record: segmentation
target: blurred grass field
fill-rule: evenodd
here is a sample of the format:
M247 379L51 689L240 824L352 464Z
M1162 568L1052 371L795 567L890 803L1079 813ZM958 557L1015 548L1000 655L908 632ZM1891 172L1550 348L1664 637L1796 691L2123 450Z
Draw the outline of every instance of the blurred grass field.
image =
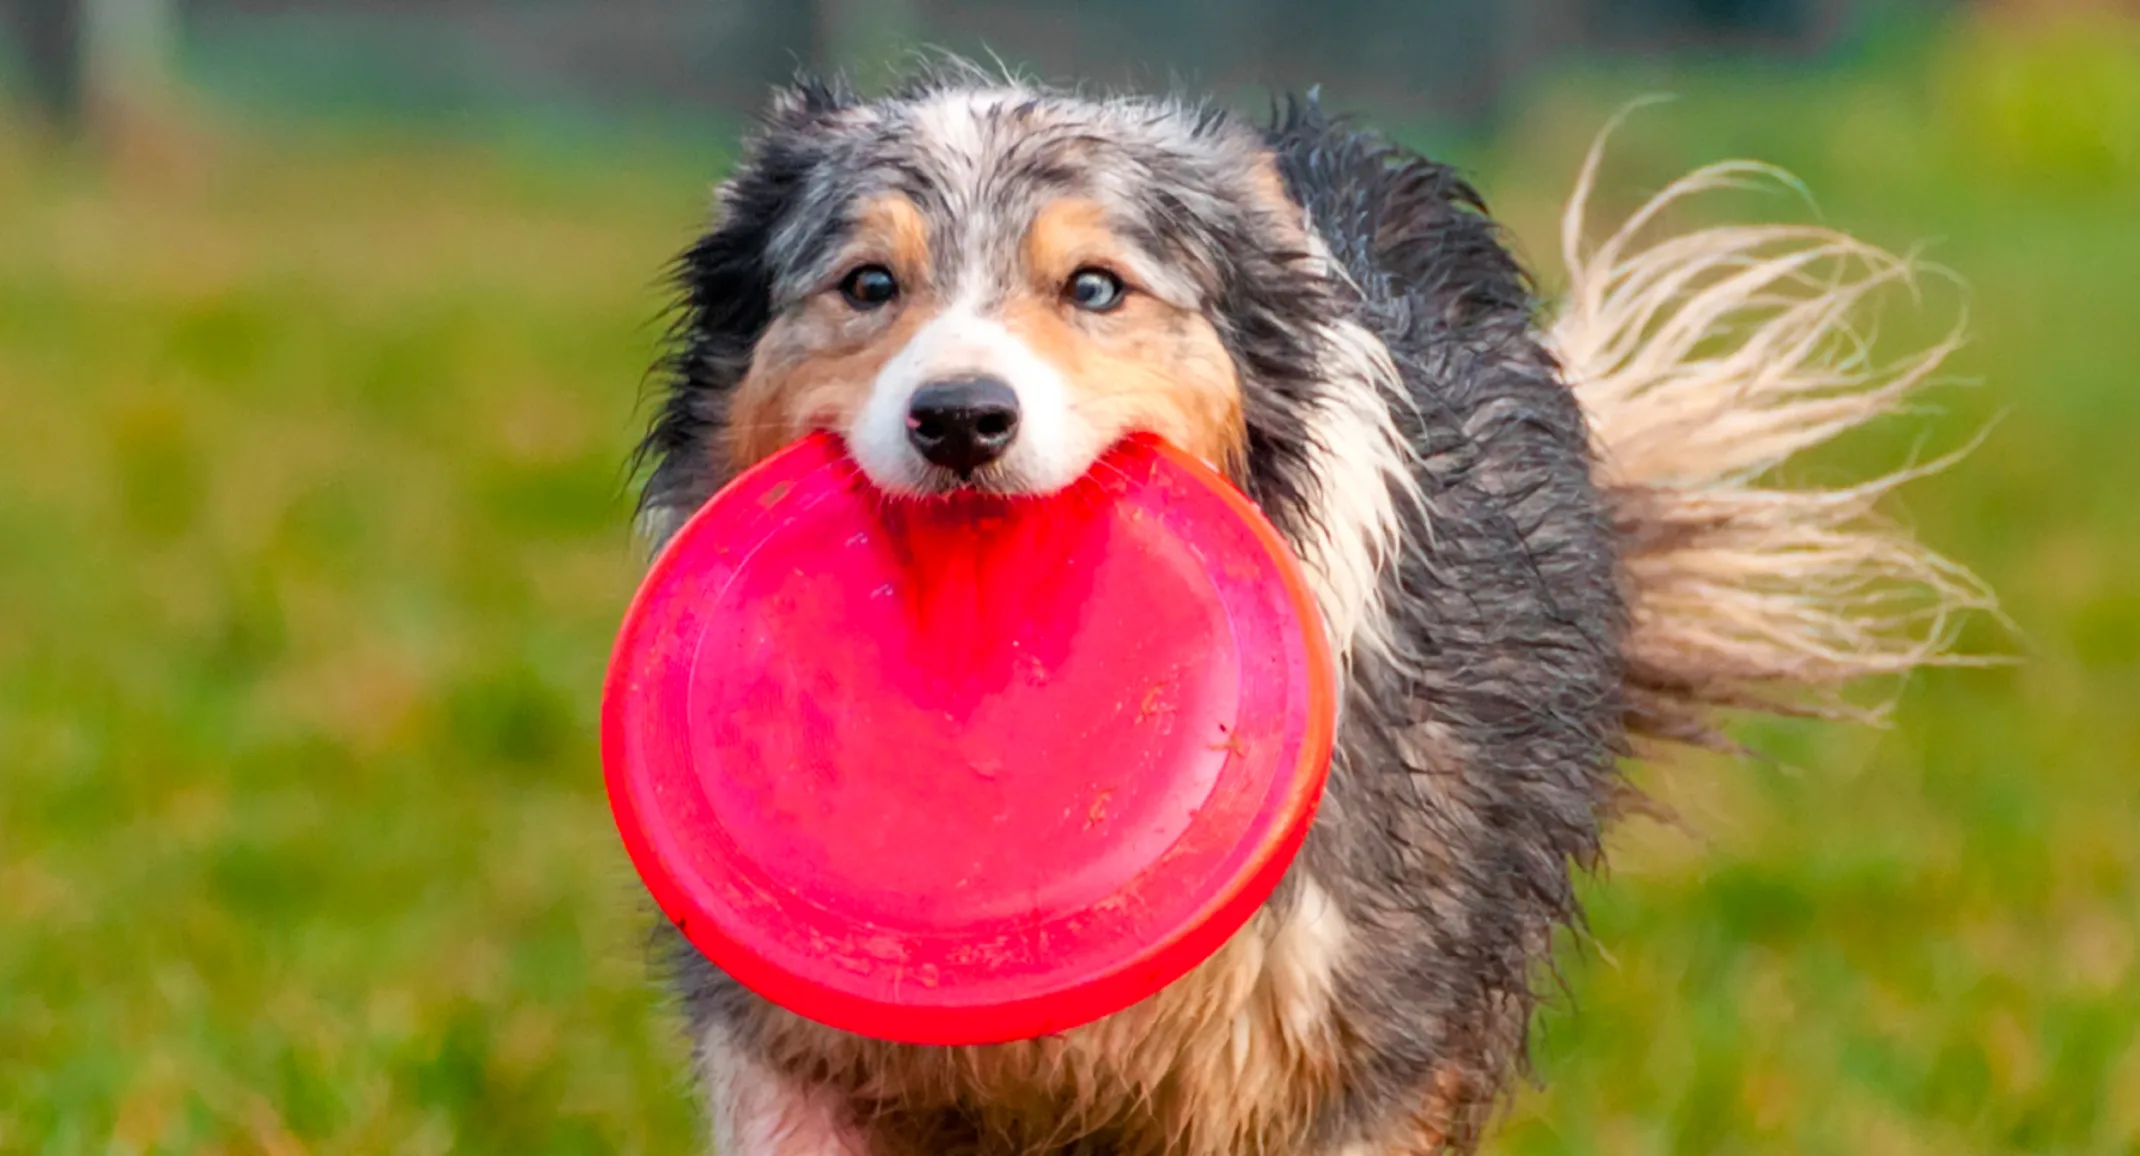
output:
M409 136L230 135L180 173L101 170L0 127L0 1152L49 1153L686 1152L697 1127L681 1042L640 949L649 910L616 844L598 782L593 714L609 636L637 574L623 462L642 416L639 386L661 330L661 266L690 236L719 156L620 146L562 161ZM1612 873L1590 888L1591 943L1566 954L1567 990L1536 1035L1542 1086L1518 1097L1494 1150L1506 1153L2140 1152L2140 340L2140 36L2111 24L2053 33L1967 27L1872 65L1816 71L1571 76L1467 157L1550 284L1553 216L1589 137L1622 100L1661 87L1684 99L1640 114L1613 147L1606 192L1622 204L1698 163L1744 154L1802 176L1826 221L1895 248L1917 244L1967 281L1972 340L1921 420L1876 431L1798 472L1819 481L1953 448L2003 414L1973 457L1906 492L1894 512L1997 586L2019 634L1974 629L1972 644L2018 650L2016 666L1933 672L1904 686L1891 729L1767 725L1750 732L1775 766L1697 762L1648 777L1683 820L1623 827ZM1935 334L1957 302L1937 296L1882 331L1895 345ZM1734 208L1802 215L1778 197Z

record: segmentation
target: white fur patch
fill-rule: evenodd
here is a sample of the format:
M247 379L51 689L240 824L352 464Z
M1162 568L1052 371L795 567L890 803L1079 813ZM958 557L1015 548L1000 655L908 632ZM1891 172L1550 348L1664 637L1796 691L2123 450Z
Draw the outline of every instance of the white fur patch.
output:
M711 1027L701 1041L700 1064L712 1129L713 1150L720 1156L866 1156L868 1146L856 1130L843 1119L837 1100L826 1090L803 1088L746 1056L733 1043L723 1027Z
M1340 659L1361 646L1387 651L1386 622L1380 596L1381 572L1402 541L1398 500L1422 501L1410 465L1410 458L1389 409L1402 397L1401 379L1382 341L1357 323L1340 322L1329 330L1325 355L1331 367L1329 399L1315 412L1304 433L1311 448L1311 472L1320 486L1302 557Z
M1272 932L1265 956L1267 979L1277 1019L1285 1033L1296 1041L1312 1040L1326 1028L1338 970L1351 943L1351 928L1341 909L1313 879L1305 879L1295 905L1284 921Z
M983 134L983 125L989 117L1009 105L1028 98L1030 94L1018 88L1007 87L947 92L915 107L912 121L916 134L936 156L959 167L971 169L983 165L989 152L989 145Z
M650 559L658 554L688 518L688 512L672 505L660 505L647 508L638 517L635 524L636 532Z
M998 467L1022 491L1049 493L1075 482L1104 448L1094 430L1076 417L1067 383L1057 369L1006 328L967 305L958 305L924 326L880 371L870 396L846 437L855 459L880 487L896 492L921 489L927 466L908 439L907 414L914 392L929 382L969 376L993 377L1007 384L1019 397L1020 415L1017 437Z

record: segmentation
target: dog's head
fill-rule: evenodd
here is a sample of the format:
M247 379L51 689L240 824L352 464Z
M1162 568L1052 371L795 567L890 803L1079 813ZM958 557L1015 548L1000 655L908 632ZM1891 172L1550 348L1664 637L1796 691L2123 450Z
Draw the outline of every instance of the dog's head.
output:
M1259 438L1288 436L1289 408L1317 374L1308 320L1327 310L1330 285L1261 132L1208 108L1147 99L1092 100L961 77L924 82L889 98L861 101L839 90L808 84L783 93L718 197L716 227L685 255L681 269L687 301L667 406L648 442L657 466L647 495L653 512L684 513L731 475L811 430L836 431L873 481L890 493L927 494L969 488L1009 494L1053 492L1074 482L1121 436L1157 433L1239 479Z

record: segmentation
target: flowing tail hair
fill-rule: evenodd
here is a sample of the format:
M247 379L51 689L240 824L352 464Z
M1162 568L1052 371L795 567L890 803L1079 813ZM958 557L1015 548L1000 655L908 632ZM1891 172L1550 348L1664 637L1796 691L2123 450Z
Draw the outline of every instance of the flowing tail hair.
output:
M1896 487L1945 466L1969 449L1838 489L1786 488L1775 480L1778 467L1802 452L1904 406L1960 342L1959 327L1929 348L1894 363L1875 362L1860 315L1883 290L1914 290L1921 266L1831 230L1796 225L1710 226L1677 233L1653 228L1666 213L1705 193L1791 180L1769 167L1737 161L1705 167L1665 187L1594 248L1585 244L1583 227L1610 125L1589 152L1563 218L1562 241L1569 289L1546 334L1589 420L1600 474L1620 536L1632 619L1626 646L1627 727L1637 743L1682 743L1729 749L1716 720L1731 710L1876 718L1883 708L1855 706L1843 692L1863 679L1954 661L1955 634L1970 611L1996 611L1991 592L1965 569L1917 544L1875 510Z

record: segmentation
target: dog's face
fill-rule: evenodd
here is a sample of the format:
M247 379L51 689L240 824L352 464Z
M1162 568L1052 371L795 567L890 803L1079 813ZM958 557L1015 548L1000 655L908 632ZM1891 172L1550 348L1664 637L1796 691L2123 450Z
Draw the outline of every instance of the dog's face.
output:
M1260 392L1283 394L1284 363L1313 360L1275 316L1293 315L1321 282L1307 271L1307 232L1257 134L1226 118L1157 102L1091 102L1012 89L939 86L867 104L813 88L787 94L719 197L720 223L684 263L692 308L678 394L655 437L662 462L654 486L690 498L811 430L836 431L873 482L889 492L928 495L965 487L1008 494L1053 492L1077 481L1114 442L1133 432L1154 433L1240 477Z

